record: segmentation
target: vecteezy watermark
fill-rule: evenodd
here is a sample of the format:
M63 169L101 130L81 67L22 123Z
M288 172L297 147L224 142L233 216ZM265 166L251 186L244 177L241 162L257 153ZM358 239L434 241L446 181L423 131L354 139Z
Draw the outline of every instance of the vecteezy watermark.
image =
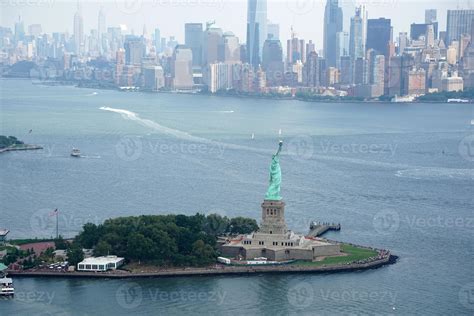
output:
M140 158L145 151L153 155L163 154L174 155L182 154L184 155L188 154L192 155L199 154L210 154L222 157L226 149L226 145L218 142L196 143L191 142L169 143L169 144L142 138L137 136L122 136L115 146L116 153L119 158L125 161L134 161Z
M286 3L287 8L292 12L296 14L301 15L307 14L312 11L315 7L316 3L316 0L287 0Z
M460 302L465 308L470 310L474 310L474 282L472 282L465 285L459 290L458 297Z
M352 0L352 4L353 3L355 7L365 6L366 8L370 8L379 6L380 7L395 6L399 0Z
M398 144L377 144L373 143L369 144L360 143L342 144L335 144L330 141L326 140L327 141L321 141L320 145L322 152L326 154L330 153L335 154L380 154L389 153L390 157L393 157L398 147Z
M296 160L307 160L312 158L314 153L314 143L312 138L308 135L298 135L290 139L287 146L287 151L292 158Z
M55 4L56 0L0 0L0 7L51 7Z
M458 146L458 150L460 154L465 160L469 161L474 162L474 134L473 134L463 138L460 142Z
M136 14L143 10L146 5L153 7L151 8L160 7L173 7L177 8L190 7L202 7L222 9L224 7L225 1L223 0L115 0L116 7L122 12L126 14Z
M301 282L293 286L288 290L287 295L288 302L293 306L297 308L303 308L311 306L314 301L315 295L314 289L313 289L312 285L306 282Z
M332 289L320 289L321 299L325 301L338 302L356 301L359 302L382 302L386 303L395 304L397 297L397 293L389 291L369 291L361 289L342 289L338 290Z
M65 212L62 210L51 207L47 209L45 208L35 211L30 218L30 222L31 234L36 237L48 237L56 236L56 228L60 234L66 230L68 231L82 228L85 224L90 223L97 225L102 224L109 217L103 217L95 215L91 216L78 216L73 213ZM133 223L136 228L140 226L140 219L138 216Z
M142 154L143 148L143 144L142 139L137 136L122 136L115 146L115 150L118 157L123 160L128 162L137 160Z
M434 216L428 216L422 217L415 215L408 215L401 217L399 213L393 210L384 210L377 213L373 219L373 225L376 231L382 234L388 234L396 232L401 227L402 223L411 229L440 228L455 228L474 229L474 216L470 217L445 217L440 215Z
M123 308L128 309L133 309L138 307L141 303L143 299L143 295L141 286L134 282L130 283L127 283L120 286L116 291L116 300L119 305Z
M375 215L373 219L373 226L378 233L383 234L388 234L396 232L399 228L400 224L400 217L397 211L391 210L382 210Z
M50 305L53 301L55 296L55 292L43 291L23 291L19 290L21 291L15 291L15 294L13 298L16 302L17 301L24 303L38 303Z
M146 291L137 283L133 282L131 283L124 284L117 289L116 296L117 303L124 309L133 309L139 307L145 298L153 302L192 302L211 303L220 305L224 304L227 294L225 291L186 291L182 290L176 291L166 291L151 288Z

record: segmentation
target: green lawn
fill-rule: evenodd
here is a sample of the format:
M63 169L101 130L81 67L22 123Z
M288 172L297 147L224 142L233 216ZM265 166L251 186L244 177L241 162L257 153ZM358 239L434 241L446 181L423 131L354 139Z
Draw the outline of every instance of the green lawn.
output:
M364 248L357 247L346 244L341 244L341 251L349 255L345 256L326 257L324 260L316 262L302 261L298 261L292 264L297 265L307 265L316 266L338 264L343 264L348 263L359 260L363 260L372 257L377 256L377 251L372 250Z

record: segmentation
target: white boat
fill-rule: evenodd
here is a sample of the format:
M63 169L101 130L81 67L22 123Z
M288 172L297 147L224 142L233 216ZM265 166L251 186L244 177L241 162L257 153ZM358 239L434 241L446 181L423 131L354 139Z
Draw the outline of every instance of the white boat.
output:
M448 99L447 102L450 103L469 103L469 100L465 99Z
M79 149L75 148L73 148L71 154L72 157L81 157L81 153Z
M14 290L13 281L11 278L3 277L4 278L0 278L0 296L13 296L14 294Z

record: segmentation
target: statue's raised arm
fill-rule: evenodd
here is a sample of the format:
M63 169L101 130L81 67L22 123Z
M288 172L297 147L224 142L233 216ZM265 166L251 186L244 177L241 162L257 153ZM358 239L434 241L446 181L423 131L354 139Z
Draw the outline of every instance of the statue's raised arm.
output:
M279 155L282 149L283 141L279 141L279 147L277 151L272 158L272 162L270 168L270 177L269 186L265 198L267 200L281 200L280 192L281 180L281 170L279 162Z

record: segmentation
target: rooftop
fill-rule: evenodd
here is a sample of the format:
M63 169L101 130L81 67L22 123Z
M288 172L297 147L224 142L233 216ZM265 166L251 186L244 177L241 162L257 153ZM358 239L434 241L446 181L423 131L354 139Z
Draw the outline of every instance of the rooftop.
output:
M0 229L0 236L6 236L9 232L9 230L5 229Z
M86 258L81 262L79 263L86 264L96 264L105 263L103 264L109 263L113 263L111 262L117 263L123 260L124 260L124 258L110 255L112 256L93 257Z

